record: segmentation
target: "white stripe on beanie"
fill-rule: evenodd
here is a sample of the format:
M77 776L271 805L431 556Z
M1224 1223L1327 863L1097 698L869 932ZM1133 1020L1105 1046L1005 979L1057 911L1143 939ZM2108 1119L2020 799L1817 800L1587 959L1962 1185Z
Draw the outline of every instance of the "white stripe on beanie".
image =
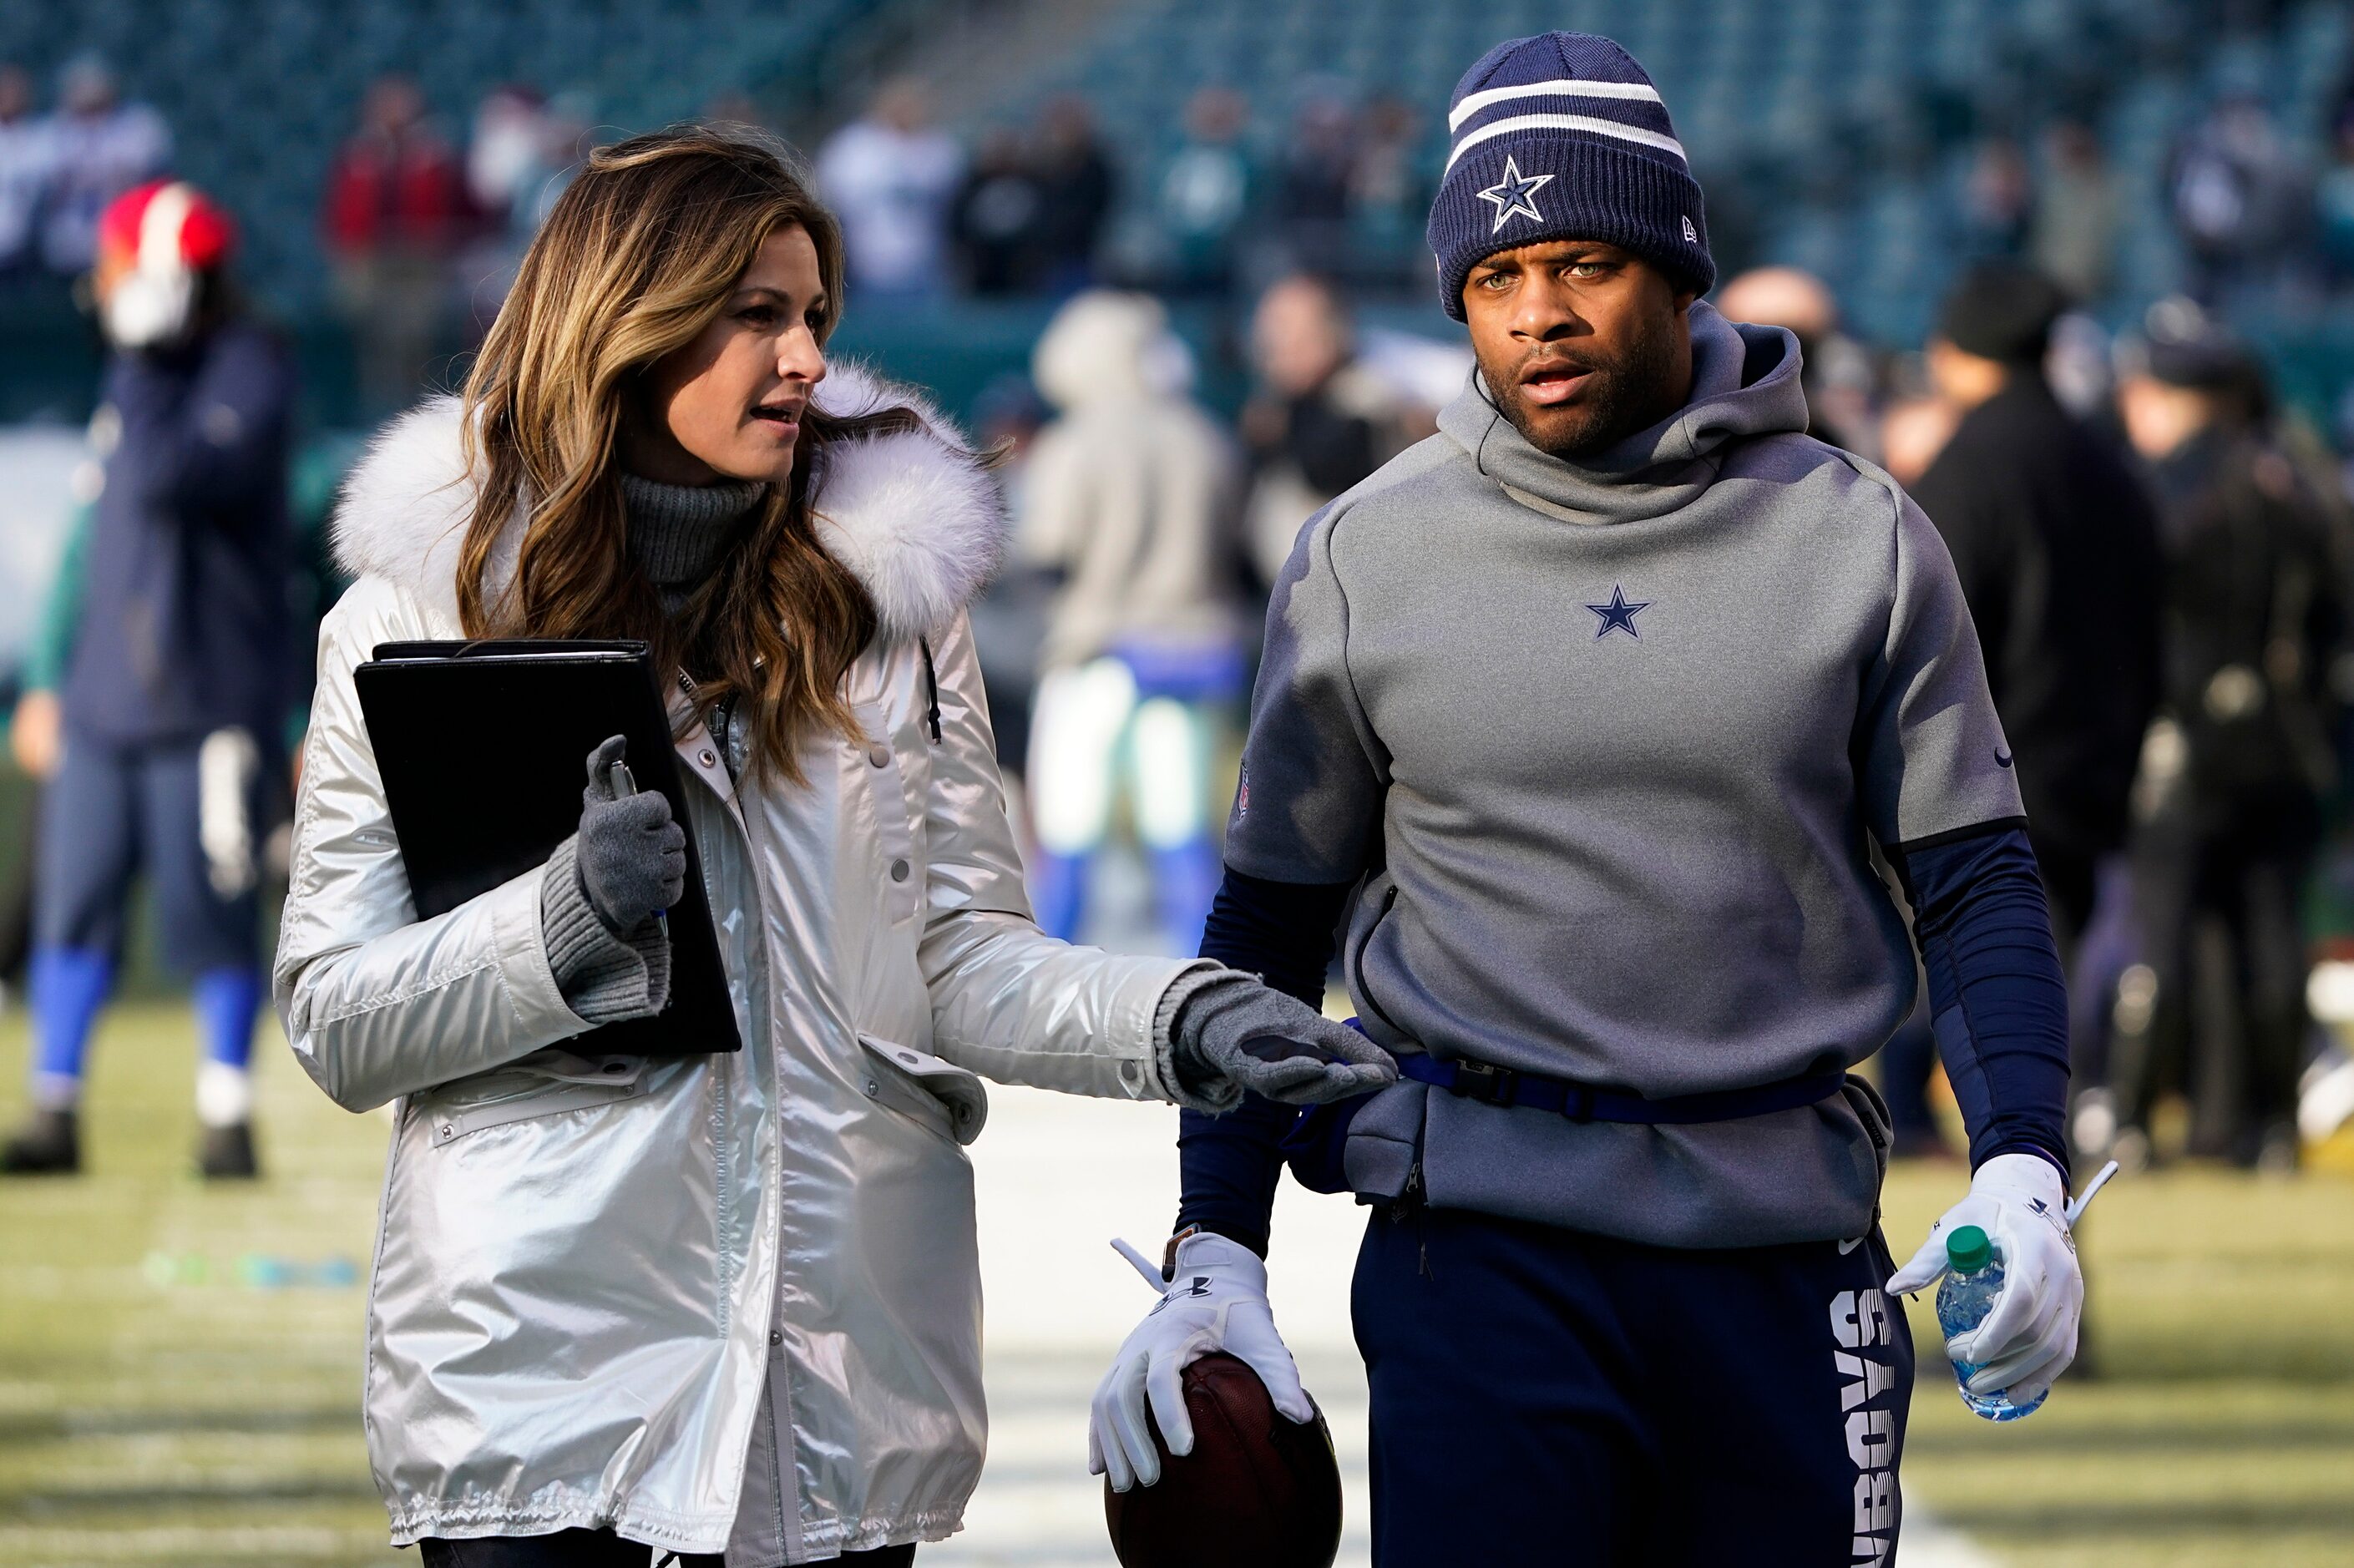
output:
M1520 132L1554 130L1585 132L1666 150L1689 164L1682 145L1671 136L1593 116L1564 114L1528 114L1494 121L1463 135L1456 143L1445 168L1449 171L1467 151L1494 137Z
M1656 88L1645 83L1595 81L1562 79L1527 84L1488 89L1467 95L1450 112L1448 125L1450 132L1459 129L1466 119L1496 103L1530 97L1564 97L1663 102Z

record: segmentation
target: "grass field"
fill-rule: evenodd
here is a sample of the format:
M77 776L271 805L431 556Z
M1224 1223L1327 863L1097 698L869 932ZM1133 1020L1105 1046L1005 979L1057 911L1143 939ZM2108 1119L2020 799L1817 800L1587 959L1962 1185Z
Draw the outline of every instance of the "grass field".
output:
M186 1174L193 1133L186 1106L193 1058L184 1013L147 1006L118 1012L99 1040L87 1179L0 1185L0 1563L14 1568L90 1563L410 1563L383 1547L383 1517L366 1468L357 1417L361 1289L331 1282L340 1263L364 1273L387 1124L335 1110L273 1044L260 1073L268 1181L253 1191L207 1190ZM2354 1563L2354 1181L2339 1169L2281 1184L2188 1169L2114 1185L2087 1228L2097 1378L2067 1383L2031 1422L1996 1429L1965 1413L1933 1364L1925 1364L1906 1468L1908 1489L2003 1562L2058 1568ZM1955 1169L1902 1171L1890 1191L1890 1235L1900 1255L1959 1183ZM0 1120L19 1114L25 1031L14 1014L0 1029ZM331 1281L270 1287L268 1275L290 1264Z

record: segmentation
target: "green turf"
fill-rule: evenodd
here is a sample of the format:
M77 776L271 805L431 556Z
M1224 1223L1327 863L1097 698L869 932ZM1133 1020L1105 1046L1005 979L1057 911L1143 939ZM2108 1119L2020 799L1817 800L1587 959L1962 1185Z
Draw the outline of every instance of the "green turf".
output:
M343 1113L309 1085L274 1040L257 1075L269 1181L254 1188L207 1187L193 1178L193 1033L186 1011L143 1005L111 1013L97 1042L83 1179L0 1183L0 1554L5 1564L408 1563L416 1559L386 1547L384 1516L368 1473L358 1418L363 1290L355 1287L257 1289L240 1278L240 1264L256 1255L312 1265L347 1259L364 1277L387 1120ZM0 1036L0 1115L12 1124L20 1112L26 1031L13 1012Z
M185 1012L143 1006L112 1015L98 1044L88 1178L0 1184L0 1563L14 1568L86 1563L412 1564L388 1550L358 1430L362 1294L356 1287L257 1289L240 1277L240 1261L256 1255L312 1266L344 1258L364 1267L387 1123L337 1111L270 1045L260 1072L268 1181L252 1191L207 1189L189 1177L192 1047ZM2274 1184L2201 1170L2115 1184L2086 1232L2100 1378L2068 1383L2031 1421L1994 1428L1967 1414L1933 1361L1924 1366L1905 1477L1912 1491L2010 1563L2067 1568L2354 1563L2354 1180L2334 1173ZM1962 1183L1956 1168L1914 1168L1891 1183L1889 1232L1901 1254ZM20 1114L25 1031L16 1014L0 1026L0 1120Z

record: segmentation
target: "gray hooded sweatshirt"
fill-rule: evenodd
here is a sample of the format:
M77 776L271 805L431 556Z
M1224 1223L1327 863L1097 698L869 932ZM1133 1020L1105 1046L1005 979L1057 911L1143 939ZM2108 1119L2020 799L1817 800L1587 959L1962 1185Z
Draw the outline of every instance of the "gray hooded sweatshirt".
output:
M1226 860L1245 874L1296 884L1366 880L1346 938L1346 983L1367 1029L1383 1043L1660 1097L1749 1087L1861 1063L1910 1012L1915 974L1906 926L1868 858L1871 840L1897 851L2022 817L1972 624L1938 534L1892 480L1870 464L1808 437L1796 339L1781 329L1733 324L1698 302L1691 308L1695 383L1684 409L1593 460L1560 461L1532 448L1474 384L1440 416L1440 430L1338 499L1304 531L1277 589ZM1870 1091L1852 1079L1844 1093L1801 1108L1689 1127L1580 1122L1400 1083L1358 1116L1347 1150L1351 1181L1367 1197L1396 1197L1417 1174L1427 1202L1680 1247L1720 1247L1852 1238L1872 1227L1884 1164L1885 1122Z

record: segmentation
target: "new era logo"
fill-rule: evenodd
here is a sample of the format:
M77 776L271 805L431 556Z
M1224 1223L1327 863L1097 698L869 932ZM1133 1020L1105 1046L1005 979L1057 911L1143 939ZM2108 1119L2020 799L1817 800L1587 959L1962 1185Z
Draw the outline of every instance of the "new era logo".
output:
M1689 243L1698 243L1698 237L1696 228L1690 217L1684 214L1681 218L1681 228L1684 240Z

